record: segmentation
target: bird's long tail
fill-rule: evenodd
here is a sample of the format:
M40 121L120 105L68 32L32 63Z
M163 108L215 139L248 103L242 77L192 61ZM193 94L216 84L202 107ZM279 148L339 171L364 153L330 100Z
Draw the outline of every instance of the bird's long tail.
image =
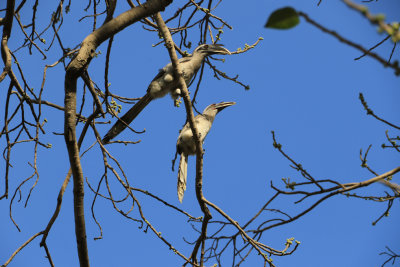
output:
M185 190L186 190L187 176L187 166L188 158L186 154L185 153L181 153L180 155L180 159L178 173L178 177L177 188L178 198L181 203L182 203L183 198Z
M102 144L107 144L110 140L114 138L124 130L138 115L151 101L153 98L149 95L151 94L146 94L127 112L117 121L107 133L102 140Z

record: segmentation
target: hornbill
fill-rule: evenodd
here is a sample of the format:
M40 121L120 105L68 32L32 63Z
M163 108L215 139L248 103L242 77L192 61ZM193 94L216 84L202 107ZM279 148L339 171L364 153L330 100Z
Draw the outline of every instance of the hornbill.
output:
M114 138L125 129L150 102L155 99L163 97L168 93L170 93L172 98L176 99L180 95L181 91L178 87L178 80L174 75L172 63L168 63L163 69L160 69L159 73L154 78L148 87L146 94L126 113L117 121L107 133L102 140L103 144L107 144L110 140ZM215 54L230 54L230 51L218 44L200 44L193 52L191 56L185 57L178 59L183 71L183 75L186 83L188 85L201 66L206 57Z
M187 168L188 156L196 154L196 147L192 131L190 127L189 122L187 122L182 129L178 138L177 143L177 152L180 156L180 159L178 173L178 179L177 186L178 198L181 203L186 189L187 173ZM211 127L216 115L222 110L227 107L236 104L235 102L222 102L220 103L212 104L206 107L202 114L197 115L194 119L194 122L197 127L200 137L200 141L203 142Z

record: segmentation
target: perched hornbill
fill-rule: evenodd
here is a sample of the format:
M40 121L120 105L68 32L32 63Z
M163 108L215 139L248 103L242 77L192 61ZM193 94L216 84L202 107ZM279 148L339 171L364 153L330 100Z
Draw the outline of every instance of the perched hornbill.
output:
M192 131L190 127L189 122L187 122L181 131L177 141L177 152L180 156L180 160L179 164L177 189L179 202L180 201L181 203L186 189L187 173L187 166L188 156L196 154L196 146L194 140ZM220 102L222 103L213 104L209 105L203 112L203 113L196 116L194 121L199 133L200 137L200 141L203 142L211 127L216 115L222 110L227 107L235 104L235 102Z

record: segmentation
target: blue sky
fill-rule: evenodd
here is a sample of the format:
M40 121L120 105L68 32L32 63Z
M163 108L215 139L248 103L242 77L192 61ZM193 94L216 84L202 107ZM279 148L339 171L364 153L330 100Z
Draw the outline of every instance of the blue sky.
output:
M250 87L249 92L231 81L214 79L212 71L206 67L196 106L200 111L213 102L236 101L236 105L226 109L219 114L204 144L204 193L206 198L220 207L241 224L246 223L275 192L269 187L270 181L284 189L282 178L287 177L300 182L301 178L272 145L271 130L275 131L277 139L287 153L300 163L317 179L333 179L343 183L361 181L374 177L360 166L359 152L372 144L368 163L379 175L399 165L399 154L380 147L385 141L385 131L397 136L399 134L366 114L357 96L362 92L371 108L390 122L399 125L399 79L388 69L368 57L354 61L361 53L341 43L303 21L295 28L284 32L263 27L270 13L280 7L291 6L310 15L315 20L355 42L371 47L384 38L359 14L349 9L341 1L324 1L317 7L317 1L262 1L243 5L243 1L225 1L213 12L233 25L233 30L224 29L222 43L232 51L253 43L260 37L265 38L257 47L244 54L225 56L225 63L217 62L218 67L231 76L239 74L239 80ZM302 218L290 224L267 231L260 241L277 249L282 249L287 238L293 237L302 243L292 256L272 258L277 266L350 266L380 266L387 258L378 255L387 245L399 253L400 243L398 200L394 204L389 217L372 226L372 222L384 212L386 204L337 196L326 201ZM176 191L176 173L170 171L179 129L185 122L185 109L173 107L171 98L167 97L152 102L132 124L136 130L146 129L146 133L139 135L126 131L119 136L124 140L142 140L138 145L111 145L106 148L118 158L132 186L147 190L196 216L202 216L194 191L195 159L189 159L188 186L182 205L178 202ZM0 262L4 263L16 248L32 235L44 229L54 210L58 192L69 166L63 137L51 132L63 132L63 113L43 106L44 117L48 119L42 141L53 145L51 149L39 149L39 180L26 209L23 202L33 181L24 187L22 201L13 205L13 215L23 232L18 232L8 217L9 200L0 201L1 221ZM103 228L103 240L93 241L100 233L90 214L93 195L86 186L86 222L91 266L180 266L183 260L171 252L152 232L144 233L137 223L127 220L113 210L109 202L98 199L95 206L96 216ZM158 40L157 34L144 31L138 23L115 36L110 65L110 91L128 97L141 97L158 70L170 61L164 46L152 47ZM164 237L188 256L193 248L182 240L194 241L198 237L185 217L147 197L137 194L145 215ZM48 238L48 244L56 266L78 266L75 241L71 182L66 191L61 212ZM45 61L35 50L32 56L25 52L16 53L31 86L37 90L41 84L44 66L55 62L62 53L54 46ZM73 2L60 35L67 47L75 47L91 30L91 23L78 23L75 14L84 15L81 10L88 4ZM32 172L31 167L33 146L24 144L14 147L10 184L11 191ZM64 68L60 65L48 70L44 96L46 100L63 105ZM48 266L39 238L33 242L14 259L10 266ZM102 157L97 146L81 159L84 175L95 187L103 172ZM368 4L372 13L385 13L388 21L399 21L400 3L395 1L379 1ZM99 47L101 54L90 63L89 72L96 84L103 85L104 63L107 43ZM295 205L295 199L287 197L273 202L270 208L278 208L292 215L313 203L314 199ZM56 3L39 3L39 28L45 27ZM385 187L377 184L356 192L367 195L384 195ZM12 50L19 46L23 37L15 22L10 45ZM389 41L375 50L387 59L393 44ZM254 253L242 266L262 266L262 260ZM95 141L91 132L82 145L83 152ZM115 196L123 196L123 190L117 183L111 182ZM176 0L162 15L167 18L180 3ZM224 254L225 266L231 266L231 253L230 249ZM122 0L115 14L119 14L129 7ZM9 83L2 82L0 93L3 100ZM30 18L31 10L28 4L21 12ZM110 126L98 125L99 131L104 135ZM271 219L273 215L266 213L262 219ZM399 59L398 47L392 58ZM212 209L215 220L222 219ZM212 266L216 261L210 260L205 266ZM90 114L90 104L85 110L86 115ZM131 107L124 104L122 113ZM2 138L0 145L4 148L5 142ZM46 36L47 45L52 37Z

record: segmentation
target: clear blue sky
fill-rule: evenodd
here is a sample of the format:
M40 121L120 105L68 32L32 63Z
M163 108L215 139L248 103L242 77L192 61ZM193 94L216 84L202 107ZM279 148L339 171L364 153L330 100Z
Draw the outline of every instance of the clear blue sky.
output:
M285 151L304 166L317 179L336 179L342 183L362 181L374 176L360 167L359 151L372 144L368 164L380 174L399 166L399 154L381 148L388 127L366 115L357 95L362 92L371 108L390 122L399 125L399 78L376 61L367 57L354 61L361 53L341 43L302 20L298 27L287 31L270 30L263 27L270 13L278 8L289 5L308 14L317 21L355 42L371 47L384 38L361 15L349 9L340 1L323 1L318 8L317 1L261 1L244 5L242 1L223 1L214 13L233 25L233 31L225 29L222 42L231 51L255 42L259 37L265 38L256 48L244 54L225 56L225 63L217 63L219 68L231 76L239 74L239 80L251 86L249 92L229 81L214 79L212 71L206 67L196 106L200 111L213 102L236 101L237 105L226 109L217 117L204 145L204 193L206 198L220 207L240 223L246 223L275 192L269 187L270 181L284 189L281 178L287 177L300 182L301 177L273 147L270 131L274 130ZM292 237L302 243L292 256L272 258L277 266L317 267L321 266L378 267L387 259L379 254L388 246L400 253L399 204L396 200L389 216L374 226L370 225L385 211L386 204L338 196L324 202L307 215L291 224L267 231L260 241L277 249L283 249L286 239ZM179 129L185 122L185 109L173 107L171 99L166 97L150 104L134 122L133 127L138 130L146 129L146 134L138 135L125 131L119 138L126 140L142 140L138 145L113 145L107 147L112 154L118 157L132 186L147 190L196 216L202 216L194 191L195 159L189 159L188 186L182 205L178 202L176 191L176 173L170 171ZM39 148L40 178L26 209L23 203L33 182L24 186L22 201L13 205L13 215L23 232L18 232L8 217L9 200L0 200L0 263L4 263L16 248L32 235L44 229L55 208L57 195L69 167L64 138L51 132L63 132L63 113L43 106L47 122L42 142L53 144L50 150ZM173 253L150 231L146 234L133 222L127 220L113 210L109 202L98 199L94 209L103 229L103 240L93 241L100 233L90 214L93 195L86 186L86 222L91 266L180 266L183 261ZM128 97L141 97L157 71L170 60L164 46L152 47L158 40L157 34L144 31L138 23L116 35L110 65L110 89L116 94ZM175 247L188 256L193 248L182 240L194 241L198 237L185 217L142 195L137 194L146 217ZM56 266L78 266L75 240L71 182L66 191L61 212L48 238L48 245ZM16 53L32 88L40 88L44 66L55 62L62 53L54 46L48 59L42 60L39 53ZM74 47L91 31L91 23L78 23L75 11L81 15L86 3L73 2L60 35L67 46ZM27 161L32 162L33 145L19 145L14 148L10 185L12 194L20 182L31 174L32 170ZM60 65L48 71L43 99L62 105L64 93L64 70ZM9 266L49 266L37 239L21 252ZM95 148L82 158L84 175L96 187L103 171L102 157L99 149ZM372 13L385 13L388 21L399 21L400 2L392 1L371 2L369 6ZM100 85L104 84L104 63L106 48L105 42L99 49L102 53L92 61L89 70L92 79ZM311 204L312 200L296 205L293 198L282 198L271 205L293 215ZM37 28L41 29L46 26L57 3L39 3ZM378 184L357 192L366 195L384 195L384 187ZM12 50L19 46L23 38L15 23L10 45ZM387 59L393 44L389 40L375 51ZM262 266L262 260L254 253L242 266ZM180 1L176 1L163 12L164 18L173 13ZM90 132L82 146L83 152L95 141ZM122 187L111 181L116 198L123 195ZM231 249L225 253L225 266L231 266ZM129 7L124 1L119 1L118 15ZM2 82L0 95L4 100L8 83ZM31 14L30 3L22 11L22 16ZM105 135L110 125L101 126L97 128ZM268 213L262 219L267 220L275 217ZM222 219L212 209L215 220ZM399 47L393 57L399 60ZM123 112L129 109L131 105L123 105ZM212 266L215 262L211 260L205 266ZM5 142L2 138L0 145L4 148ZM391 129L391 135L400 135ZM47 45L52 40L46 36ZM400 182L397 174L393 180ZM0 116L3 125L3 109ZM4 172L4 161L0 170Z

